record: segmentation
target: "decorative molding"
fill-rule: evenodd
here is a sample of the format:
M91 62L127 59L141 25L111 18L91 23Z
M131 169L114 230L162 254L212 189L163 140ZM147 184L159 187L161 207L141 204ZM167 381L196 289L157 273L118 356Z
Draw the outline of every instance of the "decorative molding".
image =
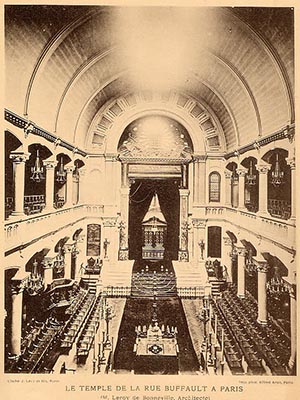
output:
M12 152L11 152L9 157L13 162L14 163L24 163L28 160L30 155L29 153L25 153L21 151L14 151Z
M245 177L248 171L248 169L243 167L239 167L236 171L239 176L244 177Z
M228 170L226 170L224 171L225 179L230 179L232 176L232 172Z
M241 257L245 257L247 254L247 250L245 248L241 247L235 247L236 253L237 255Z
M226 246L232 246L232 242L230 238L228 237L223 237L223 244Z
M207 219L200 219L194 218L196 219L192 219L192 223L193 227L199 229L203 229L205 228L207 223Z
M288 138L291 143L294 139L295 131L295 124L290 124L292 125L287 125L279 130L267 136L259 138L252 142L246 145L242 146L234 151L229 152L225 154L224 158L227 160L230 158L236 157L238 153L239 155L244 153L250 150L256 149L257 150L262 147L267 145L275 141L282 140Z
M179 250L178 255L178 260L182 262L188 262L189 258L188 255L188 251L186 250Z
M59 138L53 134L36 125L32 121L28 121L23 117L21 117L6 108L4 114L5 120L18 127L25 130L25 137L30 133L44 138L56 146L60 146L65 148L73 152L76 148L76 153L84 157L88 155L85 151L78 149L78 148L62 139Z
M43 160L43 165L45 166L46 170L50 170L55 168L57 164L57 161L55 160Z
M105 219L104 217L103 222L103 226L106 227L116 227L117 225L117 218L109 218Z
M270 267L269 266L267 262L268 261L259 261L254 258L254 257L252 259L254 264L255 264L257 271L258 272L263 273L267 273Z
M271 164L265 163L261 161L260 163L256 165L256 168L259 172L259 174L267 174L268 172L271 168Z
M291 170L295 170L296 168L296 162L295 157L291 157L293 158L286 159L287 165L289 165Z

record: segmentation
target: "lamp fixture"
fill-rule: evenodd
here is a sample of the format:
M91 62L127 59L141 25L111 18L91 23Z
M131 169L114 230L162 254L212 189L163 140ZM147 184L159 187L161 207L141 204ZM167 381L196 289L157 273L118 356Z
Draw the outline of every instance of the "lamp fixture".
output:
M231 176L231 180L232 184L237 185L239 180L239 177L236 170L236 168L237 170L236 165L233 169Z
M283 279L282 279L281 275L279 271L279 267L278 266L274 266L274 272L273 276L266 284L266 288L269 293L275 295L275 296L289 292L290 288L289 284Z
M246 181L247 185L251 186L255 186L257 183L257 179L256 174L253 173L253 163L252 159L251 159L248 173L246 177Z
M66 179L66 171L64 170L63 157L61 157L59 168L57 172L56 173L56 181L59 183L65 183Z
M30 178L32 180L37 183L39 183L43 180L45 179L43 166L42 166L39 155L39 150L37 149L36 157L34 165L31 169L32 174Z
M54 265L54 266L56 273L60 274L63 271L65 262L64 261L64 256L62 247L59 244L58 249L58 253L55 258Z
M276 154L276 158L274 171L272 171L271 176L271 182L275 187L279 186L284 183L284 171L281 171L280 169L279 160L279 156L277 152Z
M30 275L27 280L26 285L26 289L29 295L31 296L35 296L39 294L44 288L44 281L42 275L39 273L38 268L38 263L35 259L32 265L33 267Z

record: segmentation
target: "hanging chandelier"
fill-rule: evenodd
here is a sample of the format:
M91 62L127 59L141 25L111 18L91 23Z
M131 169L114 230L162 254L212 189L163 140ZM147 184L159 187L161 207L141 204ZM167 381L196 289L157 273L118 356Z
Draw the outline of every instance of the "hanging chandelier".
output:
M266 286L267 290L270 294L277 295L283 294L289 292L289 284L281 277L278 266L274 266L274 274L272 278L267 282Z
M38 268L38 262L34 259L33 266L33 267L30 275L27 280L26 285L26 289L29 295L31 296L35 296L39 294L44 288L44 281L42 275L39 273Z
M245 260L245 268L248 273L249 276L254 276L257 270L255 263L253 261L252 256L252 252L250 249L247 254L247 256Z
M65 183L66 179L66 171L64 170L63 157L61 157L59 168L57 172L56 173L56 181L59 183Z
M250 164L249 171L246 177L246 179L247 185L251 186L255 186L257 182L256 183L257 176L256 178L256 174L253 173L253 162L254 161L250 160Z
M62 272L63 272L65 263L64 258L63 250L61 246L59 244L58 249L58 253L55 258L54 264L55 272L59 274Z
M239 178L239 177L236 171L237 168L235 167L234 166L231 177L232 184L238 184Z
M31 169L32 174L30 178L32 180L37 183L39 183L44 179L45 179L43 166L42 166L39 155L39 151L37 148L36 159L34 165Z
M284 183L283 178L284 180L284 171L281 171L280 169L279 160L279 156L277 152L276 154L276 158L274 171L272 171L271 176L271 183L275 186L279 186Z
M74 170L73 175L74 180L77 182L79 181L79 170L78 165L75 161L75 166Z

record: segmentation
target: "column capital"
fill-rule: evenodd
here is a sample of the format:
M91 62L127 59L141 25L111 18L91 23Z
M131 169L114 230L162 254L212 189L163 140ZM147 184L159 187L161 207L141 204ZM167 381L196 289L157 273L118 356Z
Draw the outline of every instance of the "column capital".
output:
M258 260L253 257L252 259L256 267L257 271L258 272L263 273L267 273L269 269L269 265L268 265L267 261Z
M295 157L290 158L286 159L287 165L289 165L291 170L295 170L296 168L296 164Z
M66 253L70 253L74 252L74 243L65 243L63 249L64 247L64 252Z
M247 251L246 248L242 247L239 247L235 246L236 251L238 256L243 257L245 257L247 255Z
M228 170L226 170L224 171L225 179L230 179L232 176L232 172Z
M194 153L193 158L193 162L198 163L205 163L207 159L207 156L205 155L197 155L197 154L195 155Z
M179 194L181 197L188 196L190 192L189 189L183 188L179 188Z
M73 172L75 168L75 166L73 165L67 165L64 167L64 171L65 170L67 174L69 174L73 173Z
M248 171L248 169L242 166L239 166L237 170L236 171L239 176L244 177L245 177Z
M271 169L271 164L269 164L261 160L260 160L258 164L256 165L256 169L258 170L260 174L267 174L270 169Z
M43 160L43 166L45 166L46 170L51 170L55 168L57 164L57 161L55 160Z
M11 290L13 295L17 295L21 293L22 293L26 286L26 279L21 279L23 280L15 279L17 280L12 279L11 282Z
M192 220L192 224L194 228L200 229L204 229L206 226L207 220L205 219L201 219L193 218Z
M29 158L30 154L22 151L12 151L10 154L9 158L15 163L25 163Z
M225 246L232 246L232 240L228 237L223 237L223 242Z
M86 173L86 168L79 168L78 171L79 176L81 177L85 175Z
M109 153L111 154L105 154L105 160L111 162L113 162L120 161L120 159L118 155L119 154L113 153ZM121 161L123 162L124 162L123 158Z

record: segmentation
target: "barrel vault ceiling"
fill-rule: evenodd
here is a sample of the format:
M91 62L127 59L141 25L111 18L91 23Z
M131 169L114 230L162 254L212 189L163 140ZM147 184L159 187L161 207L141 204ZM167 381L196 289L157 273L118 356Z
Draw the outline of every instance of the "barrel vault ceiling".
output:
M100 112L115 101L140 91L160 92L162 96L169 92L176 92L209 110L222 131L225 143L225 150L229 151L278 130L294 121L294 97L293 11L288 8L171 8L122 8L94 6L5 6L6 108L20 115L24 115L41 127L83 148L89 148L91 128Z

